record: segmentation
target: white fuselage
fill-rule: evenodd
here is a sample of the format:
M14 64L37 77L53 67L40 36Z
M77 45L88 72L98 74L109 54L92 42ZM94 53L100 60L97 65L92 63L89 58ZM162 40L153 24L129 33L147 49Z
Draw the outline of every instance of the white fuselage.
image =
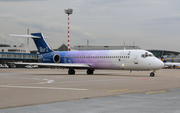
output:
M61 57L61 62L59 63L80 63L87 64L91 67L88 68L97 69L115 69L134 70L154 70L161 69L164 65L164 63L153 55L152 53L144 50L98 50L96 51L68 51L59 53L59 54Z

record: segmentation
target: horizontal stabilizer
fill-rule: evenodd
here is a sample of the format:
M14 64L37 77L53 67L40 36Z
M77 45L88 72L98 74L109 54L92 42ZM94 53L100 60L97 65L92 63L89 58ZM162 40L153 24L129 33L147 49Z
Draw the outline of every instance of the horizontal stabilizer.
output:
M41 38L41 37L30 35L19 35L13 34L9 34L9 36L21 37L25 37L28 38L26 37L37 38Z

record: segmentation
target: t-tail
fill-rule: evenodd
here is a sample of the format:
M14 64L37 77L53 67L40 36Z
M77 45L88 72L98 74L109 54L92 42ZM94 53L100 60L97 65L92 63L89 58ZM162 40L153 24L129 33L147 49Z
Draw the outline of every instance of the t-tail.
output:
M39 37L40 38L34 38L32 37L32 38L34 41L39 53L42 54L46 53L53 52L53 51L46 42L42 33L31 33L32 36Z

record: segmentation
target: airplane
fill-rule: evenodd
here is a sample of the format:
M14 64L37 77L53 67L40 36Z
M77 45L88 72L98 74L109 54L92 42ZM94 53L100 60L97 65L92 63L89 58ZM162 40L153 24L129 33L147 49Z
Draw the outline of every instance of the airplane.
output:
M172 68L179 67L180 65L180 63L178 62L168 62L163 58L165 57L161 57L161 59L164 63L166 68L167 67L174 67Z
M130 72L135 70L136 71L149 71L153 70L150 74L151 78L155 76L155 71L164 67L164 63L159 59L154 56L151 52L144 50L101 50L81 51L53 51L46 42L42 33L31 33L31 35L15 35L11 34L10 36L27 37L31 37L34 41L40 55L38 55L38 62L40 63L28 63L22 62L24 63L15 62L15 64L26 65L50 66L54 66L64 68L68 68L68 74L70 75L74 75L75 73L75 69L87 69L87 73L88 75L92 75L96 69L102 69L123 70L130 70Z

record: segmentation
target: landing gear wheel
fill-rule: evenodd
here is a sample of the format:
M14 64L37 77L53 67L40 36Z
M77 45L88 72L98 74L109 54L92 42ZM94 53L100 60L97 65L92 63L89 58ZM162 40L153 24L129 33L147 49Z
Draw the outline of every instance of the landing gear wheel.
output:
M69 69L68 72L69 75L74 75L75 74L75 70L73 69Z
M88 69L87 72L88 75L92 75L94 71L94 69Z
M152 77L156 76L155 75L154 72L151 72L150 75Z

